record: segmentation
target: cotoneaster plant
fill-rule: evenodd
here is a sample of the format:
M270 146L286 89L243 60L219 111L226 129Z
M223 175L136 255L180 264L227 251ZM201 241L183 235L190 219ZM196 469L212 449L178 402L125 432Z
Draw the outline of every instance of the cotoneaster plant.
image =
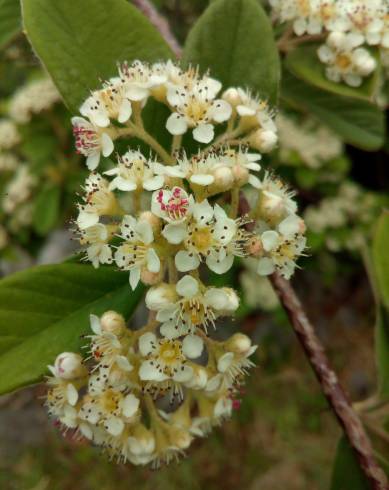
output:
M59 421L64 430L71 429L107 451L113 458L138 464L169 462L189 447L194 437L202 437L231 414L233 408L239 404L240 389L249 368L254 366L250 358L257 348L245 334L237 333L225 341L214 340L211 335L216 328L223 328L220 318L232 316L240 304L238 293L230 287L216 287L207 284L207 269L222 276L232 267L235 257L256 259L258 274L264 276L277 271L286 278L290 278L306 245L304 221L298 216L293 194L276 176L268 172L260 173L261 152L271 151L277 141L274 113L266 101L241 88L223 89L219 81L193 67L184 70L171 61L151 65L136 61L120 64L118 77L105 81L101 89L92 92L80 109L81 116L72 118L77 151L86 157L86 163L91 172L86 181L75 224L85 259L96 267L109 263L129 274L129 292L142 282L149 287L145 300L150 315L147 323L139 329L127 328L124 318L118 313L109 310L100 317L92 314L90 318L92 333L87 337L89 357L85 360L77 353L62 353L55 360L48 383L47 405L50 415ZM153 99L170 110L164 126L173 137L170 153L146 131L142 115L147 99ZM240 213L240 201L247 186L256 189L256 203L250 215ZM117 142L131 144L134 137L150 146L146 153L132 146L123 152L114 150ZM111 158L110 169L100 172L101 155ZM182 145L184 133L191 133L192 151Z

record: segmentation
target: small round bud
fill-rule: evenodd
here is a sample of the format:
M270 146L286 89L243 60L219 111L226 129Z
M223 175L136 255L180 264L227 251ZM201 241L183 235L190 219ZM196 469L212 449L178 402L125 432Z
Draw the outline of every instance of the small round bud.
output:
M222 94L222 99L228 102L232 107L236 107L238 105L242 103L241 98L237 89L232 87L228 89Z
M151 212L149 211L145 211L140 214L139 218L139 222L145 222L149 224L151 226L154 233L158 233L161 229L162 223L161 219Z
M261 192L260 201L260 208L261 212L265 217L269 217L280 216L284 212L286 207L284 199L280 196L274 193L265 190Z
M247 246L247 250L248 254L254 257L259 257L263 255L263 248L261 239L258 237L253 237L249 242Z
M154 436L151 431L147 429L143 424L139 424L135 426L132 432L132 436L128 437L128 445L130 452L136 455L152 454L155 449L155 440Z
M246 354L250 349L252 344L251 339L247 336L241 333L236 333L225 342L225 348L229 351L237 354L242 355Z
M232 168L232 172L234 177L234 182L237 186L241 186L245 185L248 181L249 175L249 171L247 168L240 165L236 165Z
M232 186L234 179L234 177L232 171L229 167L225 166L222 166L215 169L214 174L213 173L215 179L214 184L218 189L224 190L228 190Z
M83 363L82 357L78 354L70 352L65 352L58 355L55 361L54 367L56 376L63 379L68 380L79 378L87 374L87 370Z
M276 133L272 131L268 130L258 129L250 135L248 140L250 145L255 149L264 152L270 152L274 148L276 144L278 139Z
M145 301L147 308L153 311L158 311L162 308L176 301L177 297L176 289L174 284L161 283L160 285L150 288L146 294Z
M163 269L161 268L159 272L153 273L155 272L151 272L145 267L141 269L141 280L145 285L149 285L151 286L160 283L163 277Z
M224 307L224 311L227 312L232 312L236 310L238 308L239 304L239 298L237 294L234 289L225 287L221 289L226 293L228 300L225 305Z
M120 335L125 330L126 326L125 320L124 320L123 316L118 313L114 311L107 311L102 315L101 320L101 327L104 332L111 333L115 335Z

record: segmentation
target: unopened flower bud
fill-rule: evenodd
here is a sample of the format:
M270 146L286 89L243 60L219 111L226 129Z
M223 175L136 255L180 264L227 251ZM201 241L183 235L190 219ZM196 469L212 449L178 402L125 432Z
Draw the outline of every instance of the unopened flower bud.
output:
M163 269L161 268L159 272L151 272L146 268L148 267L143 267L141 270L141 280L145 285L149 285L151 286L160 283L163 278Z
M87 374L87 370L83 363L82 357L78 354L70 352L64 352L57 356L54 366L56 376L63 379L68 380L79 378Z
M115 335L119 335L123 332L126 327L125 321L122 315L114 311L107 311L102 315L101 320L101 327L104 332L111 333Z
M138 424L133 430L132 435L128 439L128 445L129 449L134 455L151 454L155 449L155 440L154 436L151 431L147 429L144 425Z
M241 333L236 333L225 342L225 348L229 351L241 355L245 355L250 349L252 344L251 339L247 336Z
M241 98L237 89L232 87L232 88L227 89L222 95L223 100L227 101L232 107L236 107L237 105L241 104Z
M270 152L275 146L277 142L277 135L272 131L268 130L258 129L249 136L249 143L251 147L260 151L265 152Z
M229 167L225 166L222 166L217 168L214 172L214 179L215 177L214 185L219 189L224 190L228 190L232 186L234 179L234 177L232 171Z
M262 191L260 198L260 208L261 212L265 217L269 217L280 216L285 210L285 204L284 199L280 196L274 193L267 191Z
M174 284L161 283L159 286L153 287L149 289L146 295L145 301L147 308L153 311L158 311L162 308L172 303L174 303L177 297L176 289Z
M162 222L160 218L151 212L149 211L145 211L140 214L139 218L139 222L145 222L149 224L151 226L154 233L158 233L160 231L162 224Z

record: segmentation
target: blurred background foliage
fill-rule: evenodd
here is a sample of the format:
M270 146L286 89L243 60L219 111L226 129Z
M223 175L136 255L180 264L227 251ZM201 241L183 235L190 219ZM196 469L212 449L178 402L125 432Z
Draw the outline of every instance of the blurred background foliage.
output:
M225 330L234 330L238 321L242 331L251 335L260 346L256 360L257 365L242 394L242 403L232 420L211 435L207 441L198 440L185 460L158 471L112 464L94 449L69 437L65 441L48 420L38 397L42 388L32 388L0 398L0 487L5 490L126 489L130 487L142 489L231 489L239 487L251 490L322 490L329 488L332 466L340 432L300 349L267 279L258 277L250 267L238 264L225 279L240 290L244 298L234 325L225 325ZM368 271L368 252L377 219L389 201L388 137L382 149L368 152L348 145L312 115L303 115L282 103L277 119L280 139L278 151L263 158L263 168L273 168L295 189L309 229L309 249L293 282L343 383L355 402L368 399L376 392L374 349L375 306ZM73 200L86 173L74 150L68 112L23 35L19 33L3 46L0 57L0 274L4 275L35 263L59 261L73 250L67 229L75 212ZM182 42L196 19L208 4L207 0L154 0L155 5L167 16L178 39ZM366 425L381 454L389 454L389 411L385 407L381 411L363 412Z

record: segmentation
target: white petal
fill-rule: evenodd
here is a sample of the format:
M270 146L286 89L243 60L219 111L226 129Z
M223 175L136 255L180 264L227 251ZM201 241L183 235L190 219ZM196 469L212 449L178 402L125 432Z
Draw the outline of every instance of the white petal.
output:
M99 317L93 314L90 314L90 325L93 332L97 335L101 335L102 332L101 325Z
M128 192L133 191L137 189L137 185L134 181L123 179L123 178L119 176L112 180L112 181L109 185L109 190L113 190L117 189Z
M287 237L293 235L297 233L299 233L301 224L301 218L300 218L296 215L290 215L281 222L278 227L280 233Z
M200 336L194 335L187 335L184 339L182 344L183 348L183 352L186 357L192 359L198 358L201 354L204 346L203 341Z
M108 157L113 151L114 149L114 145L112 140L108 134L107 133L103 133L101 137L102 153L104 157Z
M175 264L177 268L180 272L187 272L195 269L199 266L200 262L199 258L195 255L182 250L177 253L175 257Z
M148 97L148 93L149 93L147 88L139 87L141 86L134 84L130 84L132 85L129 85L126 91L126 96L131 100L135 101L139 101L143 100Z
M184 365L182 370L181 368L177 373L174 374L173 379L174 381L181 382L185 382L189 381L192 378L193 374L193 370L190 366Z
M210 269L214 272L218 274L222 274L226 272L232 267L234 259L234 255L227 255L223 260L217 259L216 258L212 256L208 256L206 260L206 263L209 268Z
M254 188L259 189L261 188L261 182L259 178L254 175L250 174L248 180L248 181Z
M150 354L155 350L157 343L157 339L155 334L151 332L150 332L143 334L139 339L139 349L140 353L144 356L148 356Z
M133 366L130 363L127 357L123 356L117 356L115 360L117 365L120 369L124 371L129 372L133 370ZM120 343L119 342L119 347L121 347Z
M77 218L77 223L80 229L84 229L88 228L97 224L99 220L99 217L97 213L93 212L80 211L80 212Z
M214 215L214 211L212 207L206 199L200 203L196 203L193 208L193 215L197 222L204 224L210 220L213 216Z
M161 325L160 330L161 335L169 339L174 339L178 337L180 337L187 334L188 332L188 327L183 325L178 325L173 321L169 322L166 322Z
M158 175L143 182L143 187L145 190L152 191L156 190L160 188L164 185L164 178L162 175Z
M126 99L124 99L120 107L118 116L118 120L120 123L124 123L131 117L132 111L132 107L130 101Z
M256 114L256 111L253 109L249 107L242 105L238 105L236 108L237 111L240 116L252 116Z
M138 409L140 404L140 400L132 394L128 394L124 399L122 405L122 407L123 415L127 417L131 417L136 413Z
M187 233L187 229L185 224L183 223L176 224L174 223L168 223L164 228L162 232L162 234L170 244L177 244L181 243L184 238L186 237Z
M143 361L140 367L139 372L139 376L141 380L158 381L163 381L169 378L165 375L166 374L160 372L155 366L155 362L151 361Z
M139 282L140 278L140 268L138 267L134 267L136 268L131 269L129 275L129 280L132 290L135 290Z
M114 436L117 436L121 434L124 428L124 423L120 418L111 416L105 422L105 427L108 433L109 433Z
M147 252L147 267L150 272L154 272L155 273L159 272L160 268L160 260L157 254L153 248L150 248Z
M229 300L228 296L224 290L220 288L209 288L204 295L204 299L207 304L208 305L217 310L223 310L227 309Z
M231 115L232 111L232 109L229 103L225 101L220 99L215 101L214 102L211 109L212 118L217 122L221 123L229 119Z
M87 168L91 171L95 170L97 167L99 163L100 159L100 152L96 152L92 154L91 154L87 157L86 162Z
M78 398L78 392L76 388L75 388L73 384L69 383L67 386L66 393L67 400L70 405L75 406L77 402Z
M264 257L258 260L257 273L262 276L270 275L274 272L275 268L273 261L270 258Z
M194 297L199 291L199 284L197 280L191 276L190 275L186 275L178 281L176 285L176 290L179 295L189 299L190 298Z
M173 135L180 135L185 133L187 129L187 124L185 118L177 113L172 113L169 117L166 122L166 129Z
M214 136L214 129L212 124L202 124L198 126L193 130L193 138L197 141L203 143L207 143L211 142Z
M234 355L232 352L228 352L221 356L218 360L217 367L219 372L223 373L227 371L230 366L231 366L234 359Z
M272 230L269 230L262 233L261 238L263 247L265 251L270 251L274 249L278 246L279 240L279 235L276 231Z
M190 182L203 186L211 185L214 182L215 178L213 175L207 174L195 174L190 177Z

